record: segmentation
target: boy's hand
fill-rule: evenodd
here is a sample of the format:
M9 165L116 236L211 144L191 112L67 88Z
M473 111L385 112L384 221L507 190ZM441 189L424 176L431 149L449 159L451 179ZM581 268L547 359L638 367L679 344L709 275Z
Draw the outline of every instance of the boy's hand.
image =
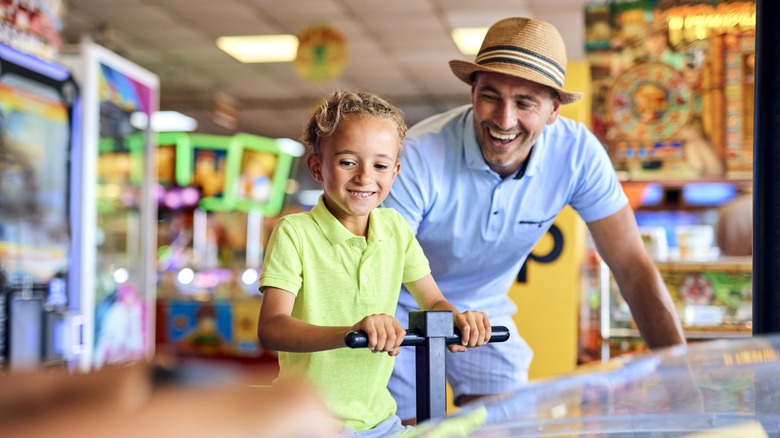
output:
M448 346L451 352L465 352L467 348L474 348L488 343L491 337L491 326L487 316L484 312L474 311L468 311L460 313L455 313L454 318L455 325L461 330L461 344L451 344Z
M386 314L375 314L366 317L352 327L353 330L362 330L367 334L368 348L373 352L386 352L391 356L397 356L400 352L400 346L403 341L406 334L405 330L395 318Z

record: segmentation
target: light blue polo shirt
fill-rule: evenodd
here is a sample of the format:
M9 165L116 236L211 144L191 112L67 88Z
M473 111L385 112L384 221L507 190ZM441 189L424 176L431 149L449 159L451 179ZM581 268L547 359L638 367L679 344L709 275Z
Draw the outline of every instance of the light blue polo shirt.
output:
M628 201L620 185L605 149L584 125L559 116L554 124L546 126L535 146L524 175L518 179L511 177L504 180L487 166L482 156L474 130L471 104L423 120L408 131L401 169L383 206L397 209L409 223L430 262L431 271L445 297L460 310L483 310L492 318L512 314L517 310L507 293L524 261L534 246L547 231L562 208L569 203L586 222L602 219L620 210ZM409 293L403 289L399 303L413 308L417 306Z

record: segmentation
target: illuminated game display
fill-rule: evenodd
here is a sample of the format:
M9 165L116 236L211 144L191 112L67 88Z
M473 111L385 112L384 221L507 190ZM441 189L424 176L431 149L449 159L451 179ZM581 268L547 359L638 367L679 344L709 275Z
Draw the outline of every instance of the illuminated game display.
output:
M227 136L168 132L156 134L157 154L154 167L160 172L159 185L165 189L192 187L199 191L199 207L207 211L233 211L254 212L266 217L275 216L280 212L283 204L286 184L290 174L292 163L292 156L284 151L277 140L244 133ZM167 194L160 192L161 197Z
M73 242L75 231L71 224L78 221L78 198L71 195L78 192L78 179L79 139L78 123L80 107L77 87L69 72L62 67L0 45L0 285L2 292L0 317L4 320L0 330L9 329L0 338L9 342L0 349L0 362L6 360L11 368L32 368L41 364L61 361L78 352L79 347L70 336L75 320L66 315L78 302L74 280L78 259Z
M158 342L182 355L260 359L267 354L257 342L256 324L260 303L257 285L265 240L268 236L265 219L280 214L284 205L285 191L291 171L293 158L278 140L242 133L229 136L166 132L155 135L157 147L155 164L158 174L158 184L154 191L158 207L157 267L158 271L158 318L166 320L165 324L159 324Z
M83 43L79 53L62 58L77 75L82 86L84 106L84 140L82 197L87 201L82 205L81 236L79 242L82 262L80 276L80 310L84 317L84 352L79 359L79 368L84 371L100 368L107 365L151 358L154 351L154 305L155 301L154 254L154 240L156 233L156 211L150 191L153 183L152 136L148 121L157 109L159 82L157 76L120 56L96 44ZM139 116L148 123L138 126L130 121Z
M593 94L592 129L607 149L617 170L627 171L633 180L719 178L752 179L753 141L753 101L755 77L755 1L664 1L634 0L621 2L594 2L585 7L586 35L585 49L591 68Z

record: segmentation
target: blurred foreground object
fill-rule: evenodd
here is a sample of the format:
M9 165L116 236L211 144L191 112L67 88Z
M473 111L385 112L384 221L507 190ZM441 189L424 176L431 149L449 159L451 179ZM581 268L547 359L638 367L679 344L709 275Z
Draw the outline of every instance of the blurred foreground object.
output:
M0 428L5 436L21 438L58 436L101 437L147 437L161 436L212 437L216 436L274 438L320 438L336 436L332 418L326 409L308 388L296 385L283 385L271 387L251 387L252 375L235 379L235 370L204 368L195 373L190 370L151 368L144 364L105 369L91 374L72 375L62 370L9 374L0 376ZM167 377L160 382L159 375Z

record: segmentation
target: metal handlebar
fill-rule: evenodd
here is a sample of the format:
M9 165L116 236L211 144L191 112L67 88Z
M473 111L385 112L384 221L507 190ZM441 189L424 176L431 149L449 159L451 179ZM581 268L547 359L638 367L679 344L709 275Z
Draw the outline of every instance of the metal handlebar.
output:
M446 344L461 343L461 334L457 327L453 328L453 313L449 311L411 311L409 315L409 326L401 346L415 346L416 390L416 416L418 423L431 418L446 416L447 405L446 400L446 389L445 356ZM368 342L366 333L362 331L349 331L345 337L345 344L352 348L363 348L367 347ZM502 326L493 326L491 335L490 342L502 342L509 339L509 328Z
M349 331L345 337L345 344L351 348L363 348L367 347L368 341L365 331ZM509 339L510 334L508 328L504 326L491 326L491 337L489 342L503 342ZM416 346L425 344L426 338L415 331L411 331L406 334L400 346ZM449 336L445 338L445 344L461 343L461 334L459 329L455 327L453 336Z

